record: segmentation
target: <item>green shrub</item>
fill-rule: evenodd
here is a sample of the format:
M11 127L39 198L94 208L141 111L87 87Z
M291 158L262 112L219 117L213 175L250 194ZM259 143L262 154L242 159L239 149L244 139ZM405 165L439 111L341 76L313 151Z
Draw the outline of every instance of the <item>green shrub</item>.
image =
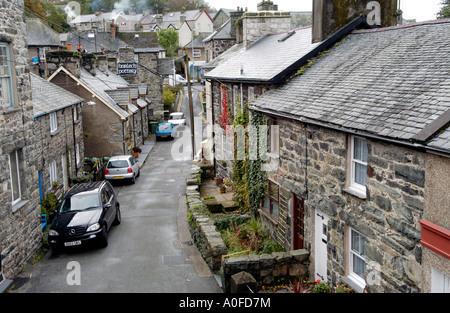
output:
M274 252L280 252L284 251L284 248L280 244L276 242L271 239L268 239L264 241L263 245L263 249L261 250L261 254L270 254Z
M331 293L331 286L326 282L323 281L318 283L314 286L313 293Z

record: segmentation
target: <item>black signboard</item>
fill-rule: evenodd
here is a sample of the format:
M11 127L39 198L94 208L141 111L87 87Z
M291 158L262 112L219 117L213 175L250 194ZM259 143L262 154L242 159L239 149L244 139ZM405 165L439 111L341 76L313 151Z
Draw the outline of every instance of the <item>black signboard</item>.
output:
M121 76L137 76L138 64L134 62L124 62L122 63L118 63L118 74Z

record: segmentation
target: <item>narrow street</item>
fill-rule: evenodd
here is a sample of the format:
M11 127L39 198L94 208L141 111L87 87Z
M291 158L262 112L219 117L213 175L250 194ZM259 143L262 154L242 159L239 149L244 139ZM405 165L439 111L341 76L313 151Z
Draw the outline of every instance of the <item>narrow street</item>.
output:
M141 174L135 185L127 184L114 184L116 189L121 207L122 221L120 225L112 227L109 234L109 245L105 248L88 248L68 250L56 256L50 251L39 261L23 272L15 281L10 292L27 293L81 292L86 293L134 292L175 293L214 293L222 291L197 250L195 246L182 244L191 241L187 227L185 197L185 179L189 173L192 163L190 146L184 148L183 154L188 156L182 161L173 159L171 155L173 145L184 136L171 141L157 141L141 169ZM80 284L71 284L74 271L73 264L79 264ZM183 101L183 111L189 116L186 91ZM189 128L185 126L183 132L189 132ZM194 98L198 98L198 93L194 92Z

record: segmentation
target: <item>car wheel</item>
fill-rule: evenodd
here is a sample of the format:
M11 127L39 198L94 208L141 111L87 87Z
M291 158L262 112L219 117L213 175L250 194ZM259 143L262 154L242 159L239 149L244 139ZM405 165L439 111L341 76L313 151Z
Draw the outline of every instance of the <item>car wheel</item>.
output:
M61 246L51 245L50 244L51 251L52 249L52 254L57 255L61 253L63 249Z
M100 246L103 247L107 247L108 245L108 233L107 229L106 224L105 224L102 229L102 230L99 240L100 238Z
M133 177L131 179L131 183L134 184L135 184L136 180L136 178L133 174Z
M121 217L120 206L121 205L117 204L116 215L114 220L113 225L119 225L121 222Z

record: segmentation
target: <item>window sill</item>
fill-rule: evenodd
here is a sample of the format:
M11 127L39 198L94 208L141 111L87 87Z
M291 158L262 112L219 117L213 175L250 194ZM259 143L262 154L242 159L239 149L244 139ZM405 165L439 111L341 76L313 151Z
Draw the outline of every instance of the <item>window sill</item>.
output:
M343 191L348 193L361 199L365 199L367 198L367 194L365 190L364 191L360 189L350 186L350 187L343 189Z
M365 284L364 284L360 281L351 275L344 277L342 277L339 279L350 287L357 293L362 293L364 292Z
M27 200L21 200L16 203L12 205L12 211L13 213L16 212L26 205L29 201Z
M267 212L265 209L261 208L258 211L259 213L263 215L272 223L276 226L278 225L278 219L274 216Z
M51 136L55 136L61 132L61 129L57 129L57 130L50 132L50 134Z

